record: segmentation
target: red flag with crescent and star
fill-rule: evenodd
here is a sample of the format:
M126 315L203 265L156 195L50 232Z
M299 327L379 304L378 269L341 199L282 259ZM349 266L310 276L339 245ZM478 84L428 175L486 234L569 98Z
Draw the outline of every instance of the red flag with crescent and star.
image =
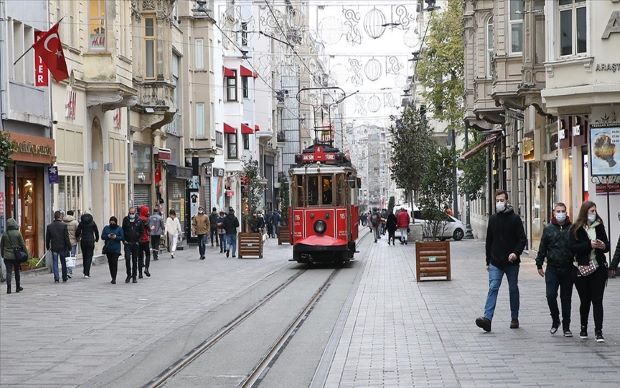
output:
M57 82L60 82L69 77L68 71L58 31L59 22L57 22L50 30L42 34L38 40L33 45L35 51L35 55L39 56L47 66L52 75Z

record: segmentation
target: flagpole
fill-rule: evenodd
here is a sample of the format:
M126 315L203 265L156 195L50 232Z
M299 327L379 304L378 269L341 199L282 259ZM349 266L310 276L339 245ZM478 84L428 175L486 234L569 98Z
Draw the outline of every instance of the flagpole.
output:
M23 58L34 46L34 42L23 54L14 61L13 65L15 66L17 62ZM64 15L63 17L55 24L58 24L64 19Z

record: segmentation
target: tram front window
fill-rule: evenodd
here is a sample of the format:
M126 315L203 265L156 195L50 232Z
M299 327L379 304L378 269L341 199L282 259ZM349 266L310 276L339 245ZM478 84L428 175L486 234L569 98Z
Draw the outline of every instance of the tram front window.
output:
M332 205L332 176L322 176L321 179L322 183L321 187L322 193L322 204L325 205Z
M315 206L319 205L319 199L318 195L319 191L318 176L307 176L307 194L308 206Z

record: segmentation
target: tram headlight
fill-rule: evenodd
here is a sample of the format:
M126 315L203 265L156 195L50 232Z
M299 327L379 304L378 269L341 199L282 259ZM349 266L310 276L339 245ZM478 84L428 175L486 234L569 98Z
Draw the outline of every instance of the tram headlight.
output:
M314 231L318 234L322 234L324 233L326 229L326 225L325 221L321 220L317 220L314 224Z

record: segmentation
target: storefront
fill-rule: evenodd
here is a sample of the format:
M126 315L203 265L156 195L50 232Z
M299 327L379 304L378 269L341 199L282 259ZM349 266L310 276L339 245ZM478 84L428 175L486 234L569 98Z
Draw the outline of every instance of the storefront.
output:
M151 185L153 180L152 155L152 147L149 145L134 142L133 147L133 201L133 207L146 205L150 208L154 204L151 193Z
M9 137L16 145L16 150L10 155L13 162L5 168L5 175L4 212L6 218L14 218L18 222L28 250L36 258L44 252L44 232L46 225L46 214L50 201L50 188L47 171L48 167L54 163L55 157L55 142L51 138L20 134L11 132Z
M187 199L186 194L187 182L192 179L192 169L187 167L183 167L172 165L166 165L166 175L167 191L166 195L167 203L166 215L172 209L174 209L181 223L182 230L186 231L188 224L190 218L186 219L186 207Z

